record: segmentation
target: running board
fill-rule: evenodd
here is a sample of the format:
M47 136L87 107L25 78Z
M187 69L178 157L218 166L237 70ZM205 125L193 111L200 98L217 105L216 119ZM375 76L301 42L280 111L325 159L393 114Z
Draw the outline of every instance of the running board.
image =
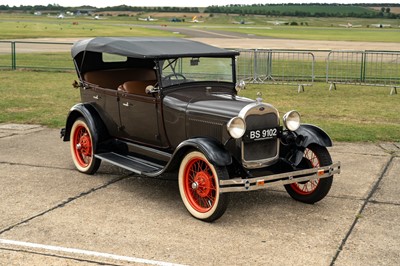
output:
M111 152L105 153L95 154L95 157L112 164L128 170L138 174L149 175L162 171L164 167L161 165L156 164L152 162L147 161L140 158L129 156L125 156L117 153Z

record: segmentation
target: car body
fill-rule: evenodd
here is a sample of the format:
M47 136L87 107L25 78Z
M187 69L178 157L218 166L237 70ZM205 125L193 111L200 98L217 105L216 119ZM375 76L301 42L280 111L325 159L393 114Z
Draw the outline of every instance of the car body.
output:
M278 110L270 104L264 103L260 97L254 100L238 96L238 91L244 85L236 79L236 58L239 53L180 38L98 37L75 43L71 51L79 80L75 85L80 90L81 102L72 107L66 121L66 127L62 129L63 141L70 141L71 153L75 166L83 173L94 174L103 160L145 176L156 177L166 172L177 172L180 193L186 208L195 218L209 222L218 219L225 211L229 201L229 192L251 191L277 185L284 185L289 194L295 199L307 203L317 202L326 196L331 186L334 174L340 172L340 163L333 164L326 147L332 146L332 141L322 129L312 125L300 124L300 115L295 110L283 115L283 128Z

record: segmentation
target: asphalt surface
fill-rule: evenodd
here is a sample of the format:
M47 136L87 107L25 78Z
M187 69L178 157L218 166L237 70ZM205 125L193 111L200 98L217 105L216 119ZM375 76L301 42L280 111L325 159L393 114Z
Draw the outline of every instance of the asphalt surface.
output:
M327 197L317 204L308 205L293 201L282 188L273 188L262 191L232 194L231 204L222 218L213 223L205 223L192 218L185 209L179 195L177 182L171 177L152 179L139 176L104 163L97 174L90 176L81 174L74 169L69 150L69 144L61 141L58 130L31 125L0 124L0 265L172 265L176 264L193 265L398 265L400 261L400 188L398 184L400 172L400 143L359 144L347 143L336 143L330 150L333 160L342 162L342 173L334 178L333 186Z

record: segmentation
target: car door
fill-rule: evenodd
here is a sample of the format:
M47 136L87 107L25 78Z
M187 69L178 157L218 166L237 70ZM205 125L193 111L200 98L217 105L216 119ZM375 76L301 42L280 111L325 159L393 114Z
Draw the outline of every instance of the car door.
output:
M111 136L117 136L120 123L118 100L118 96L116 90L107 89L98 87L89 87L91 88L81 89L81 93L83 102L89 103L96 109L106 126L108 131Z
M137 95L124 92L120 92L120 98L119 105L121 124L121 137L130 140L159 147L164 147L166 143L163 132L163 128L160 124L161 113L160 109L161 101L157 96L149 95Z

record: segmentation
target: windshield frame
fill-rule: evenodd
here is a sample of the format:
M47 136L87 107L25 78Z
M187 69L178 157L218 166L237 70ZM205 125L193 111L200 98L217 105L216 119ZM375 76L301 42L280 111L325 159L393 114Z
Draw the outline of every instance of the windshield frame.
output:
M213 83L236 84L236 56L191 56L189 57L174 57L163 59L156 60L156 68L159 78L159 87L164 88L173 87L181 85L186 85L192 83ZM198 79L194 79L186 78L185 74L191 77L195 76L196 74L189 72L184 72L181 64L183 60L190 60L190 66L196 66L205 61L218 61L222 62L226 60L224 73L216 73L229 78L219 79L207 79L202 78ZM208 71L207 73L200 73L201 75L205 75L210 76L212 73L212 71ZM203 66L207 68L207 65Z

